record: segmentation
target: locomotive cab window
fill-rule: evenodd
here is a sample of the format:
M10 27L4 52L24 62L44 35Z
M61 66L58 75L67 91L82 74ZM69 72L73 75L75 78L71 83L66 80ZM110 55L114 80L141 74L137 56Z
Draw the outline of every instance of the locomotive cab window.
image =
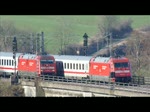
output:
M41 64L53 64L54 62L54 60L41 60L41 62L40 60Z
M124 63L114 63L115 68L120 68L129 67L128 63L126 62L122 62Z

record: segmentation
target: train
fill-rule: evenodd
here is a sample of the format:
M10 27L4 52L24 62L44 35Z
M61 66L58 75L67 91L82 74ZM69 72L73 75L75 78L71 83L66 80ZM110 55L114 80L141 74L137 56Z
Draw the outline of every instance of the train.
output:
M46 75L58 76L74 78L78 78L82 79L87 78L85 79L104 81L109 82L107 81L116 82L131 82L132 76L131 70L131 66L128 58L124 57L105 57L95 56L97 57L89 56L84 56L64 55L54 55L50 54L44 55L28 54L20 53L16 53L16 57L15 59L16 65L14 62L14 57L13 59L14 54L11 52L0 52L0 75L6 75L10 76L15 73L16 73L20 76L27 75L37 76Z
M15 59L12 57L14 56L13 52L0 52L0 75L10 76L15 73L20 76L27 75L35 76L39 76L43 74L44 76L44 74L51 75L55 75L56 73L56 63L54 57L50 55L44 55L28 54L20 53L16 53Z
M53 55L56 61L57 76L58 75L62 75L65 77L70 77L83 78L87 78L91 80L95 80L104 81L109 82L107 81L116 82L123 82L127 83L131 82L132 76L131 70L131 66L128 58L124 57L105 57L95 56L97 57L89 56L84 56L58 55Z

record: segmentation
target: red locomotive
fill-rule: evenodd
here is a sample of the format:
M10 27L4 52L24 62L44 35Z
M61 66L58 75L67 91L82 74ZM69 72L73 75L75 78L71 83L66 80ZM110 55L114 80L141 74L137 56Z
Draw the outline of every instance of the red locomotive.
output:
M99 78L104 79L113 78L111 79L117 82L130 82L131 80L131 73L129 59L124 57L119 57L115 58L109 57L103 58L105 57L93 57L90 61L90 73L89 75L95 78Z
M15 66L13 57L13 53L11 52L0 52L0 72L2 76L2 74L9 75L10 75L15 72L16 69L16 73L21 76L22 75L34 75L34 76L38 75L40 76L42 74L55 75L56 73L56 63L54 57L50 55L40 55L30 54L16 53L16 66Z
M47 55L42 55L26 54L22 54L22 56L21 54L19 58L18 69L18 73L21 74L25 74L23 75L29 74L34 75L38 74L40 77L41 73L42 75L46 74L48 75L52 75L56 74L56 63L54 57L50 55L49 56Z
M111 81L124 82L130 82L131 80L131 75L130 64L128 59L124 57L119 57L115 58L109 57L101 57L83 56L78 56L60 55L53 55L56 61L57 73L57 75L63 75L66 77L70 77L85 78L89 78L93 80L109 81L111 78Z

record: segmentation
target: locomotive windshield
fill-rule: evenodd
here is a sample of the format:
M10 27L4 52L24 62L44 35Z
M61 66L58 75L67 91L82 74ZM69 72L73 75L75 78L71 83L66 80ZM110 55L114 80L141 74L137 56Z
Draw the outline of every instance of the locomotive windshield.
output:
M41 60L41 64L53 64L54 62L54 60Z
M114 63L115 68L120 68L129 67L128 63L126 62L122 62L124 63Z

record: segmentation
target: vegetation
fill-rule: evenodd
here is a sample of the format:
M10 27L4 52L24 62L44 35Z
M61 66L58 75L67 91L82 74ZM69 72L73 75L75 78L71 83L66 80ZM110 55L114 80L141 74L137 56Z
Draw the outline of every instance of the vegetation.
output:
M131 63L132 70L134 74L135 75L146 76L150 76L150 49L149 51L150 43L149 45L150 39L150 31L145 32L143 31L135 30L137 31L132 32L130 36L130 38L128 38L128 41L126 45L126 54L129 59L130 59Z
M16 35L17 37L26 37L28 38L31 33L35 34L40 33L43 31L45 35L45 45L47 53L56 54L73 54L77 55L79 51L82 56L84 51L83 44L83 33L87 33L89 37L88 48L88 52L90 55L94 53L107 46L107 43L111 42L107 40L111 37L104 38L106 34L111 33L113 39L120 39L128 37L127 42L121 46L118 46L113 49L113 52L120 55L126 55L131 61L132 68L134 74L141 75L145 75L150 76L149 71L150 66L149 51L149 42L150 20L150 16L122 16L120 15L116 16L0 16L0 51L11 51L11 47L10 43L12 40L7 37ZM25 52L23 48L27 50L29 49L29 39L24 40L26 41L19 40L20 45L18 47L20 51ZM25 41L28 45L22 46ZM25 35L23 36L18 36L19 35Z
M72 31L70 32L74 35L72 36L70 36L70 40L73 39L73 42L76 43L81 43L82 45L83 38L83 34L86 32L88 35L90 39L98 33L98 24L100 20L101 22L102 17L100 16L88 16L90 15L79 16L73 15L75 16L51 16L53 15L47 16L11 16L7 15L9 16L0 16L1 17L0 21L4 20L6 21L10 21L14 24L17 29L28 32L28 31L32 32L39 33L42 31L45 33L46 43L46 50L51 53L54 54L58 54L58 53L60 50L60 43L59 38L56 38L56 32L59 32L59 28L61 23L62 23L62 20L66 20L69 21L69 22L72 27ZM127 20L131 19L133 22L131 25L133 29L142 27L150 24L150 16L117 16L118 19L123 20Z
M24 89L19 85L10 85L10 82L5 80L0 79L0 97L24 97L25 96L24 91Z

